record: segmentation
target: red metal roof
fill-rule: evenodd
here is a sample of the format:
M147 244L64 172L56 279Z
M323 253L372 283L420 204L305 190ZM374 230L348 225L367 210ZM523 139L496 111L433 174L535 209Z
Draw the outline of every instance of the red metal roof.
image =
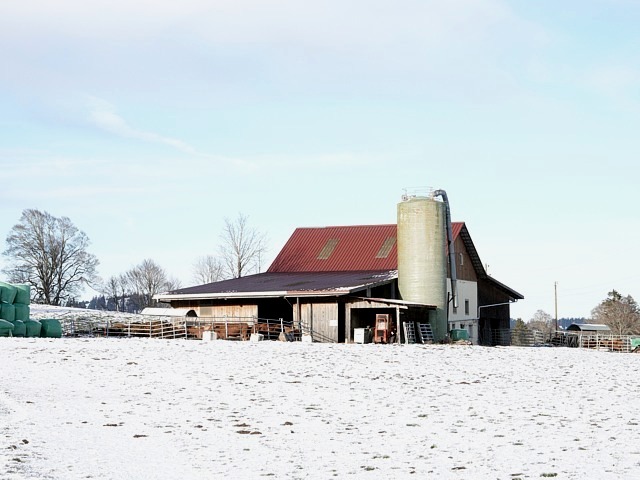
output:
M351 271L380 271L397 269L397 227L394 223L385 225L339 226L310 228L297 228L282 249L269 268L267 272L328 272ZM464 222L452 223L454 240L463 228Z

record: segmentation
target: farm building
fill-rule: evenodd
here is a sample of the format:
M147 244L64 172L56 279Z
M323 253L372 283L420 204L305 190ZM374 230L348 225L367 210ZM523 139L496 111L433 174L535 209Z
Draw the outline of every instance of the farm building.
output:
M448 233L442 203L430 197L406 198L398 207L398 224L297 228L286 243L266 272L177 290L155 296L158 301L169 303L172 308L192 310L199 318L280 319L310 334L314 341L354 342L361 329L371 329L376 342L442 340L452 331L474 343L490 345L507 344L510 324L510 303L522 299L522 295L487 275L464 222L448 223Z
M608 335L612 332L609 326L602 324L580 324L574 323L567 327L567 331L571 331L578 332L594 334L603 334Z

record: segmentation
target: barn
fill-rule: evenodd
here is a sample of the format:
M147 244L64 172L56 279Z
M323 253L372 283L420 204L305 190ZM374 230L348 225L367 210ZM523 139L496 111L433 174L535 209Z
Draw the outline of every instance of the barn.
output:
M443 228L423 239L423 232L432 230L410 220L412 230L419 233L419 243L410 247L418 252L406 251L406 218L399 215L399 224L314 227L296 229L266 272L177 290L155 296L158 301L169 303L172 308L193 310L200 318L277 319L296 326L316 341L351 343L357 341L362 329L372 332L373 338L380 342L441 341L454 331L458 337L470 339L473 343L486 345L509 344L510 304L525 297L486 274L465 222L449 222L449 235L444 235L445 215L440 215L441 204L430 197L425 199L428 212L436 212L436 223ZM436 297L417 296L408 290L421 282L420 274L434 264L440 264L442 281L436 280L437 288L444 287ZM432 249L433 243L442 245L426 257L424 268L420 266L421 252ZM403 271L414 269L415 265L419 267L417 277L403 280ZM446 318L444 325L439 320L439 311L444 306ZM420 215L424 214L421 203L410 207ZM427 289L432 278L426 278ZM434 256L444 258L432 262ZM450 281L453 270L455 281Z

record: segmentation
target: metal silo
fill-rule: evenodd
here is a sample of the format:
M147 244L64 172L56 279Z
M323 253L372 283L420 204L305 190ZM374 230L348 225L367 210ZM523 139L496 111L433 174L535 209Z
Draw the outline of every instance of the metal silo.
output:
M435 342L441 340L447 335L447 269L445 243L446 239L445 227L446 213L444 203L435 199L433 194L416 196L405 195L397 207L397 216L398 287L403 300L436 306L435 315L431 314L429 320L433 330Z

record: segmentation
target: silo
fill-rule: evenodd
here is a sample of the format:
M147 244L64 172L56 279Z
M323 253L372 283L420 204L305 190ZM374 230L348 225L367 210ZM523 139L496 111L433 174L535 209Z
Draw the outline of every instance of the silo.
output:
M429 319L434 333L434 340L438 341L443 339L447 333L447 269L445 243L445 221L446 215L444 203L436 200L432 194L425 196L411 196L405 195L397 207L397 219L398 287L403 300L436 306L435 315L431 315Z

